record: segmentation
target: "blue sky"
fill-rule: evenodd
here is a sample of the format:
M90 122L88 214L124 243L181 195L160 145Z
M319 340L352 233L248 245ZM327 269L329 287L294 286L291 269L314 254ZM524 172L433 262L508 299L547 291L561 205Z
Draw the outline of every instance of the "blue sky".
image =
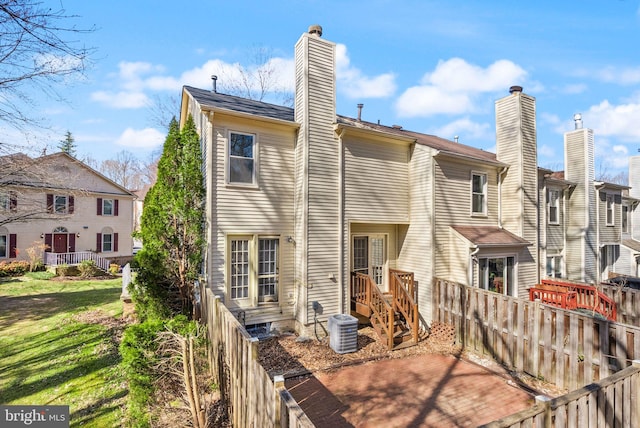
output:
M495 146L494 101L508 94L509 86L520 85L537 100L538 165L557 170L563 168L563 132L573 129L573 114L582 113L585 127L593 128L596 136L596 174L607 171L610 175L627 169L628 157L638 153L640 142L640 3L628 0L511 2L507 1L338 1L328 0L246 1L128 1L44 0L44 4L79 16L71 22L81 28L96 26L96 32L76 37L95 49L94 62L86 77L63 89L69 103L46 101L39 104L55 130L45 137L55 147L68 129L74 135L80 157L88 155L98 160L113 158L118 151L127 150L143 160L161 147L166 131L153 120L149 105L159 98L179 97L182 85L211 88L211 74L221 75L217 88L224 89L224 79L234 74L234 64L252 67L257 47L268 48L282 88L293 87L293 45L312 23L323 26L323 38L338 43L337 114L356 117L358 103L364 103L362 119L454 139L457 134L461 143L492 151Z

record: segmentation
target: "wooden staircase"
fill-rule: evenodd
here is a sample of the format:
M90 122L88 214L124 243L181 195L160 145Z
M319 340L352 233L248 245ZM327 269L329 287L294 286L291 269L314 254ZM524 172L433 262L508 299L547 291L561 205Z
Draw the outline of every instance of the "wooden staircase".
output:
M372 326L389 350L396 350L419 343L419 314L417 304L417 293L413 273L391 270L389 274L389 293L383 293L379 288L371 276L360 273L351 272L351 309L358 314L368 318Z
M533 301L538 299L543 303L569 310L586 310L594 312L611 321L616 321L617 315L616 303L610 298L601 292L594 286L586 284L550 279L543 279L541 283L529 289L530 300Z

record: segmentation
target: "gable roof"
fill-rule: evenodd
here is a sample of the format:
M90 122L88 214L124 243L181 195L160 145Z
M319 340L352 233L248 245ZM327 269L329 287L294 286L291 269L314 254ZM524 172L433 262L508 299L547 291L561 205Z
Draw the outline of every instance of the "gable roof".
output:
M238 112L280 120L294 122L294 109L292 108L249 99L236 96L223 94L216 92L201 89L188 86L182 88L189 93L200 104L207 107Z
M493 153L431 135L405 130L400 127L383 125L359 120L345 116L337 115L335 123L397 136L406 139L412 140L416 143L431 147L443 153L492 163L501 164ZM184 85L183 90L190 94L201 106L216 110L224 110L295 123L295 110L292 108L249 99Z
M473 244L479 247L492 247L515 246L527 246L532 244L524 239L504 229L497 226L450 226L454 230L464 238Z

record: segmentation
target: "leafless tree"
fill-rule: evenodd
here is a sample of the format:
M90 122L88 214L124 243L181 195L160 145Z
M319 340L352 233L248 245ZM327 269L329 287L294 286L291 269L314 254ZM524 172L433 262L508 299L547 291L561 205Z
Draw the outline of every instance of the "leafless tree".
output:
M35 96L39 97L43 94L51 98L63 99L55 86L60 83L69 84L73 78L82 76L95 49L84 47L75 37L95 30L94 28L80 29L70 22L78 16L67 14L63 8L53 9L37 0L0 0L0 121L20 131L27 132L33 127L43 127L45 123L44 117L34 117ZM0 144L9 144L1 140Z
M626 171L614 172L611 171L608 164L604 162L600 162L598 166L598 171L596 174L596 180L609 183L624 185L628 185L628 174Z
M221 70L219 78L220 88L221 92L246 98L259 101L263 101L268 97L272 98L279 101L284 105L293 105L293 95L285 87L281 82L278 68L274 58L273 52L269 47L257 46L251 50L249 65L245 66L238 64L229 71Z

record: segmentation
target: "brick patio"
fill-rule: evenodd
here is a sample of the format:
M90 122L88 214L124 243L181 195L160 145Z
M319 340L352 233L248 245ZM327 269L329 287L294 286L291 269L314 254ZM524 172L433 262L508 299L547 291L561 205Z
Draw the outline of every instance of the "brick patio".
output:
M286 380L286 386L316 427L475 427L530 407L534 400L529 392L518 388L501 376L479 365L450 356L438 355L422 355L414 357L370 362L308 377Z

